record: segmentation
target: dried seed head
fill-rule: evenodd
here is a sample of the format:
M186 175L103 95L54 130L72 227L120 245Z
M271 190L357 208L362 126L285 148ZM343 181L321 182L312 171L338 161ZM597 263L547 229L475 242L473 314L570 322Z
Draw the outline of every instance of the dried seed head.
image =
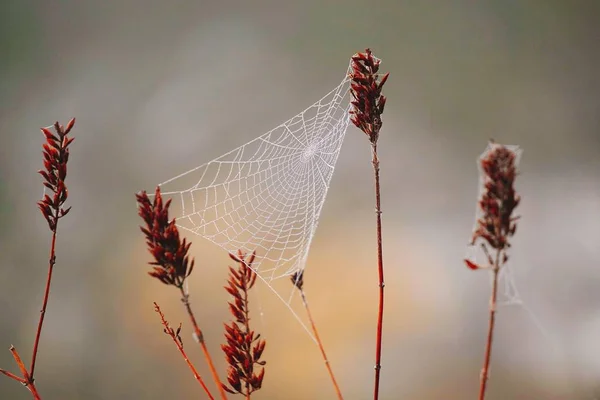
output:
M170 205L170 200L163 204L160 188L156 188L154 201L151 201L145 191L135 195L139 206L138 213L145 223L145 227L140 227L146 238L147 247L154 260L148 264L155 265L149 275L156 278L166 284L182 288L185 280L192 272L194 265L194 259L190 259L188 253L191 243L186 242L186 238L181 241L178 229L175 223L175 219L169 221L168 209Z
M40 128L46 140L43 146L44 170L38 171L44 180L43 185L54 195L50 196L47 193L37 204L48 224L51 231L55 231L59 219L65 216L70 211L70 207L66 209L62 208L68 197L68 191L65 182L67 174L67 165L69 157L69 145L73 142L74 138L66 137L74 126L75 120L74 118L69 121L66 129L57 122L52 126L57 133L55 134L47 128Z
M370 49L366 49L364 53L358 53L353 56L351 63L352 72L350 73L351 83L351 93L353 97L351 115L352 113L351 121L368 136L372 144L376 144L382 124L381 116L383 112L386 100L385 96L381 94L383 87L390 73L387 73L381 77L378 73L380 60L374 57Z
M502 145L496 144L492 141L480 161L480 165L483 176L483 190L478 205L482 216L477 220L471 242L472 246L480 239L484 240L482 244L485 254L490 258L487 246L499 251L503 251L510 247L509 238L515 234L517 217L512 215L521 198L515 193L514 184L517 174L518 151ZM501 261L507 260L506 254ZM472 265L468 267L475 269Z
M266 344L250 327L248 292L254 286L257 276L252 267L255 256L255 252L248 256L239 250L237 255L230 254L231 258L238 263L238 268L229 267L229 274L228 285L224 288L233 298L233 302L229 302L229 309L235 320L225 326L225 336L227 343L221 346L228 364L228 375L227 379L228 385L223 383L222 387L229 393L238 393L248 396L255 391L261 388L265 372L264 367L258 374L256 366L264 366L265 362L260 360Z

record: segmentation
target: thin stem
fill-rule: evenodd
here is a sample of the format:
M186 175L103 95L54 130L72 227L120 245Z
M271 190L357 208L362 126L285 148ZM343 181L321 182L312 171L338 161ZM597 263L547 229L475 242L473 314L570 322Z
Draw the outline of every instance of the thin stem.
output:
M314 321L303 289L300 289L301 297L309 319L314 335L316 339L328 372L336 393L339 400L343 400L343 397L334 375L329 361L326 354L325 350L318 333L316 325Z
M32 359L30 369L30 373L31 381L33 381L39 343L43 324L48 302L53 270L56 260L55 249L57 233L58 218L56 218L55 226L54 226L50 251L48 272L42 308L40 312L40 316L33 348ZM58 206L55 211L55 215L59 215Z
M22 384L26 384L26 380L6 370L0 368L0 373L3 374L8 377L21 383Z
M372 162L374 170L375 185L376 205L375 209L377 222L377 239L379 290L378 320L377 325L376 356L375 371L375 376L374 399L377 400L379 397L379 391L381 364L382 336L383 324L384 298L384 277L383 258L382 241L381 204L379 168L379 160L377 154L377 145L376 141L372 141Z
M41 400L41 398L34 383L33 377L29 373L26 368L19 354L14 346L10 346L10 350L23 376L24 383L22 382L28 389L32 394L35 400ZM21 381L20 379L17 380Z
M182 295L182 301L185 307L192 324L195 336L200 344L214 381L220 393L221 399L228 399L222 385L215 367L209 352L206 345L203 334L197 323L196 319L190 305L189 300L189 296L181 286L180 288Z
M156 302L154 303L156 312L160 315L161 321L165 328L165 332L170 336L175 343L182 356L188 365L193 374L195 378L200 384L208 396L210 400L214 400L214 398L210 392L204 381L199 373L198 373L193 364L189 359L183 348L183 346L180 340L178 340L178 336L169 325L164 316L158 304Z
M244 291L243 289L244 296L243 300L244 304L244 317L245 327L246 331L243 333L247 336L250 331L249 320L250 320L249 313L248 284L248 280L247 275L244 273L243 277L244 281ZM250 380L246 378L245 382L246 396L245 394L246 400L250 400L251 398L250 384ZM247 354L247 360L252 360L251 348L249 344L246 350ZM244 261L244 266L249 269L249 267Z
M498 276L500 268L500 260L501 250L498 250L496 254L495 261L492 268L493 277L492 286L492 291L490 297L488 331L485 349L484 363L481 372L480 381L479 400L484 400L485 398L487 383L489 376L489 367L491 356L493 338L493 334L495 326L495 317L497 305L497 298Z

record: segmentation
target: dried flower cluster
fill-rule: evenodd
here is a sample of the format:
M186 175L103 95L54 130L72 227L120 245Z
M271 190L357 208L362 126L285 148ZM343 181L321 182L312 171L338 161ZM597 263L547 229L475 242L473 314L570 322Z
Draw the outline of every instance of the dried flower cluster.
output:
M260 334L255 335L254 331L250 329L249 305L248 292L254 286L257 276L252 267L255 257L255 251L248 257L241 251L236 255L230 254L231 258L239 265L237 269L229 267L229 277L228 284L225 288L229 294L233 297L234 301L229 303L230 311L235 320L225 326L225 336L228 343L221 346L229 365L227 379L229 387L223 383L223 388L228 392L242 394L249 398L250 394L261 388L265 371L263 367L259 373L255 372L255 365L265 366L266 362L260 360L266 344L265 340L260 340Z
M191 243L187 243L185 239L181 240L179 232L174 219L169 221L168 211L171 201L170 199L163 203L160 188L157 187L153 203L145 191L136 195L139 208L139 214L146 223L146 227L141 227L142 232L146 235L148 249L155 261L148 263L156 266L149 274L166 284L175 286L182 290L184 281L192 272L194 265L194 260L189 257L188 253Z
M351 81L351 93L354 99L351 103L353 107L350 113L352 114L351 121L368 136L371 143L376 143L382 124L381 116L383 112L386 100L386 97L381 94L382 89L390 73L385 74L381 79L378 73L380 60L373 57L371 50L367 48L364 53L358 53L353 56L351 64L352 71L350 75Z
M57 122L53 125L56 135L46 128L40 128L47 139L43 146L44 170L39 171L40 175L44 178L44 186L52 192L53 196L45 194L43 199L37 203L43 215L47 221L51 231L55 231L59 219L64 216L70 211L70 207L66 209L62 207L67 199L68 195L68 191L65 182L67 171L67 164L69 157L69 145L73 142L74 138L66 137L74 125L76 119L72 118L65 127Z
M488 258L490 265L494 263L485 244L498 251L503 251L510 247L509 238L515 234L517 217L512 216L514 210L520 202L520 197L515 193L514 182L517 175L516 163L517 153L506 147L492 142L487 153L482 158L480 162L481 168L484 174L484 190L478 204L482 212L482 216L478 220L472 238L472 245L479 239L484 239L482 246ZM469 261L468 266L474 270L480 267ZM504 252L502 263L507 261L507 256Z

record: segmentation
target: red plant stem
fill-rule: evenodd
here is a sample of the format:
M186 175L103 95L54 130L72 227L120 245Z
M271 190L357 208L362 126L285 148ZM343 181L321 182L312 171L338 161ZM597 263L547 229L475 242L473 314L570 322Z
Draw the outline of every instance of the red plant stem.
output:
M32 383L34 378L34 374L38 349L43 324L48 302L53 270L56 260L55 249L57 233L58 218L57 217L53 232L50 251L48 272L42 308L40 312L40 316L33 348L32 359L29 373ZM59 215L58 206L55 211L55 215Z
M182 302L183 302L192 324L195 335L197 339L200 344L214 381L220 393L221 399L226 400L227 398L226 394L223 388L217 372L205 342L203 334L197 323L196 319L190 305L189 300L189 296L185 292L183 288L180 288L182 295Z
M166 320L158 304L154 301L155 311L159 314L162 323L165 328L165 332L170 336L175 343L182 356L188 365L193 374L195 378L200 384L208 396L210 400L214 400L214 398L210 392L204 381L201 376L197 371L185 352L181 343Z
M245 329L246 329L245 333L246 335L250 332L249 319L250 321L249 312L248 286L249 282L245 282L245 290L243 290L244 296L243 303L244 301L244 315ZM246 395L246 400L251 400L250 386L250 382L247 378L245 381ZM250 347L248 347L247 353L247 359L251 361L252 357ZM246 262L244 262L245 268L250 268ZM247 279L251 281L251 278Z
M10 350L23 376L23 383L28 389L32 394L35 400L41 400L41 398L34 383L33 377L29 374L19 354L14 346L10 346ZM20 381L22 379L16 379Z
M200 384L208 396L210 400L214 400L214 398L210 392L204 381L200 375L197 371L185 352L180 342L175 338L173 339L176 345L193 374L195 378Z
M0 373L1 373L8 377L21 383L22 384L26 384L26 380L10 372L0 368Z
M378 319L377 326L376 352L375 375L374 399L377 400L379 397L379 391L381 364L382 336L383 324L384 298L384 274L383 261L381 215L381 197L380 193L379 160L377 154L377 146L376 141L372 141L372 162L374 170L375 185L376 203L377 233L378 259L379 291Z
M490 297L489 312L489 318L488 331L485 349L484 363L481 372L480 381L479 400L485 400L486 388L489 375L489 367L491 356L493 338L493 334L495 326L495 317L497 305L497 298L498 276L500 267L499 263L501 250L498 249L492 271L493 275L492 290Z
M300 289L302 300L305 308L314 334L318 344L320 350L331 380L339 400L343 400L343 397L334 375L329 361L326 354L325 350L318 333L316 325L314 321L303 289Z

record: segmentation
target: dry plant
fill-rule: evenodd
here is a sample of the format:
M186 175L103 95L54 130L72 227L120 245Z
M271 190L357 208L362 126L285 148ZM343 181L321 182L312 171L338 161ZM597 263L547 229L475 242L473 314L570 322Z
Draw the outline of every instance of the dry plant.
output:
M489 318L484 360L480 378L479 400L484 400L488 381L497 306L497 298L498 280L500 269L508 260L507 250L510 246L508 238L515 234L517 217L513 216L513 212L520 202L520 197L515 193L514 182L517 175L516 162L518 154L504 146L496 144L492 141L487 152L480 161L480 166L484 175L483 180L484 187L478 206L482 212L482 216L477 221L471 244L474 245L481 240L481 247L487 259L487 265L479 265L469 260L465 260L468 267L474 270L483 269L492 270L492 286L489 305ZM494 255L490 251L488 246L494 250Z
M199 383L205 392L208 396L210 400L214 400L214 398L210 392L203 379L197 371L195 367L191 361L188 357L183 347L183 341L181 338L180 334L182 326L180 322L180 324L176 331L173 329L165 318L158 304L154 301L155 311L160 315L161 322L164 327L164 332L171 337L176 346L192 372L195 378Z
M188 252L192 244L181 238L175 219L169 220L169 208L171 200L163 201L160 189L158 186L152 201L145 191L136 195L140 214L146 225L140 228L145 235L148 249L155 260L149 263L155 267L148 274L167 285L176 287L180 292L186 310L194 331L194 336L199 342L221 398L226 399L226 392L233 394L239 393L250 399L252 393L261 388L264 375L264 368L256 375L255 365L263 366L265 362L260 360L266 344L250 327L248 291L255 285L257 275L251 267L255 257L254 253L248 257L240 251L237 256L230 254L231 258L239 264L239 269L230 268L230 276L225 290L235 299L228 307L235 320L225 326L225 337L227 344L221 346L229 366L227 376L228 385L221 382L208 349L202 332L192 310L185 284L194 267L194 260L189 258ZM154 302L156 311L160 316L165 331L172 339L197 380L210 399L214 398L203 379L185 353L180 335L181 326L175 331L170 327L158 305Z
M265 340L260 339L260 334L256 334L250 327L249 292L255 284L257 276L253 268L253 264L256 254L252 253L249 257L240 250L237 255L230 254L231 259L238 263L238 268L229 267L229 274L228 285L224 288L234 298L233 302L228 303L230 312L234 318L229 324L225 324L225 338L227 342L221 346L226 358L228 365L227 379L229 386L223 385L224 390L232 394L239 393L250 399L252 393L261 388L265 372L263 367L257 375L255 371L256 366L263 366L267 363L260 360L266 345Z
M189 295L185 288L185 281L190 275L194 266L194 259L190 260L188 253L191 243L186 242L186 239L181 240L178 228L175 223L175 219L169 221L169 213L170 199L163 203L160 188L157 188L152 202L145 191L136 195L139 208L139 215L147 225L141 229L145 236L148 250L155 260L149 263L155 267L149 274L163 283L178 289L181 295L181 299L192 325L195 337L199 343L216 385L222 399L227 399L226 394L222 386L212 358L206 344L203 333L198 324L189 301ZM203 387L207 394L212 396L204 384Z
M383 86L388 78L389 72L381 77L378 73L380 60L373 57L371 50L367 48L364 53L358 53L352 57L351 88L351 93L353 97L351 115L353 124L366 134L371 144L375 186L375 203L376 223L379 289L378 321L377 321L375 367L374 400L379 398L383 326L384 300L384 272L383 261L380 180L380 164L377 151L377 144L382 123L381 116L384 110L386 97L381 94Z
M67 215L71 208L63 208L68 196L68 192L65 181L67 174L67 165L70 153L69 146L75 139L67 136L75 125L75 119L71 119L65 127L57 122L53 126L55 134L48 128L41 128L46 140L43 146L44 169L39 171L44 181L43 185L52 195L46 193L43 198L38 202L38 206L44 217L52 234L47 276L43 298L43 302L37 327L29 370L25 366L18 352L14 346L9 347L21 373L20 376L0 368L1 373L19 382L29 389L35 400L41 398L35 384L34 374L44 320L48 304L53 272L56 264L56 246L58 223L61 218Z

